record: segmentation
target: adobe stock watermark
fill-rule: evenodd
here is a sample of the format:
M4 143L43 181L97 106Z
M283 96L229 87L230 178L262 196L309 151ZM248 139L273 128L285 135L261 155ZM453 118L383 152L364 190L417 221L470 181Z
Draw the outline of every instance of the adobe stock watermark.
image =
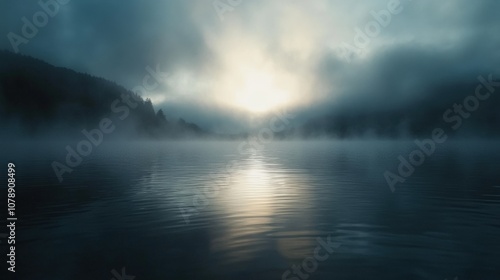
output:
M111 278L111 280L134 280L135 278L135 276L131 275L127 275L125 270L127 269L124 267L122 267L120 275L115 269L111 270L111 274L115 277Z
M438 144L442 144L447 141L448 136L444 129L440 128L435 128L428 139L420 140L415 140L416 149L409 153L408 157L398 156L399 163L396 174L388 170L384 172L384 177L391 191L395 193L395 186L399 183L403 183L415 172L416 168L422 166L427 158L431 156L435 153ZM452 107L446 110L443 114L443 119L445 123L451 124L451 130L456 131L462 126L465 120L470 118L474 112L480 108L481 102L487 101L495 91L497 87L500 87L500 82L493 81L493 76L491 73L486 80L483 76L478 76L479 83L476 88L474 94L468 96L459 104L455 103Z
M214 173L209 174L211 181L215 182L213 186L206 186L201 190L196 190L190 206L186 206L179 205L179 209L186 225L190 223L190 217L200 214L200 212L210 205L210 200L215 198L219 195L220 191L229 188L232 178L237 172L239 164L238 160L232 160L226 165L222 179ZM241 155L247 155L263 148L265 144L267 144L273 141L275 137L275 133L282 132L291 124L290 120L294 118L295 116L286 112L278 112L269 122L267 127L260 129L257 134L249 137L238 145L238 153Z
M31 20L26 17L21 18L23 25L21 29L20 35L14 32L10 32L6 35L15 53L19 53L19 46L22 44L28 44L30 40L34 38L38 33L40 29L45 27L49 23L50 19L55 17L60 11L62 6L67 4L72 0L41 0L37 2L41 9L32 15Z
M220 20L220 21L224 21L224 14L234 11L236 7L240 5L243 1L244 0L214 0L212 4Z
M369 12L373 18L373 20L366 23L363 29L358 27L354 28L355 34L353 40L354 45L344 42L340 43L342 45L336 48L340 56L350 63L354 54L361 55L365 49L371 44L373 38L379 36L383 28L387 28L391 23L393 19L393 16L400 14L404 9L400 0L391 0L387 3L386 8L377 12L373 10ZM405 0L409 2L413 0Z
M98 127L89 131L85 129L81 131L85 139L78 142L74 148L68 145L65 148L67 152L64 164L57 161L53 161L51 166L60 183L63 181L63 174L70 173L83 162L83 158L88 156L92 153L93 148L97 147L103 143L104 136L115 131L116 127L111 118L105 117L100 120ZM158 64L155 70L148 66L145 68L148 73L143 79L142 84L137 86L132 89L133 94L122 93L119 99L114 100L110 106L110 110L118 120L123 121L130 116L131 109L135 109L142 100L138 93L144 93L157 89L163 81L169 74L165 72L161 72Z
M330 235L328 235L327 238L323 239L319 237L316 240L318 244L314 250L312 256L304 258L300 265L292 265L290 269L289 269L283 273L281 279L284 280L291 280L308 279L310 275L317 271L320 263L326 261L330 256L337 249L342 245L338 242L333 242Z

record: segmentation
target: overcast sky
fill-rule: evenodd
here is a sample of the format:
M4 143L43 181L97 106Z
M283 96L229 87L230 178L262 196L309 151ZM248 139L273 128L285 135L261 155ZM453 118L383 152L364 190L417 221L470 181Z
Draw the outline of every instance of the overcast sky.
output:
M148 0L142 1L120 0L73 0L61 6L59 11L27 43L18 45L19 52L39 58L53 64L104 77L130 88L141 84L148 65L169 73L158 89L145 95L153 100L157 108L165 108L169 117L181 117L221 131L233 129L259 116L284 108L300 112L304 117L326 113L333 108L358 109L368 106L398 106L435 92L437 85L476 80L478 75L499 74L500 50L500 1L492 0L412 0L357 0L350 1L332 0L258 0L226 1L198 0ZM36 1L1 1L0 6L2 40L0 48L14 50L7 34L12 32L22 37L23 17L33 22L33 15L42 9ZM346 52L348 44L352 52Z

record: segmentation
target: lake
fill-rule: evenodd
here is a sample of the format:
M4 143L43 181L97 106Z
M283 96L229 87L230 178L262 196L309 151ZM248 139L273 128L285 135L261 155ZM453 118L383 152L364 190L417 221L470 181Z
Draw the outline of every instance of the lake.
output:
M98 147L59 182L51 166L52 161L64 163L67 143L38 144L18 143L6 150L6 159L16 163L17 246L16 267L19 279L134 279L248 279L456 279L498 279L500 255L500 144L486 141L450 142L439 145L434 153L392 192L383 174L388 170L397 174L399 154L405 157L417 147L410 141L361 141L306 141L269 143L259 148L240 153L239 142L160 142L106 143Z

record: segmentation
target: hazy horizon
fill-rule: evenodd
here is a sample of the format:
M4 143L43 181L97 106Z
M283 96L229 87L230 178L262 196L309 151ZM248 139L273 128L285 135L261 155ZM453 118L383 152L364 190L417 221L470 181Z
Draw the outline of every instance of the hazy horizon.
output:
M447 280L499 279L500 273L500 109L500 0L433 0L114 0L46 0L24 1L0 0L0 115L0 153L3 163L3 183L0 238L1 279L26 280L235 280L366 280Z
M431 106L451 106L467 94L473 94L479 76L498 78L500 57L498 28L500 21L495 12L500 8L500 2L484 0L471 4L467 1L391 1L383 0L346 3L333 0L305 1L235 1L233 7L222 1L122 1L120 6L96 1L67 1L47 21L26 44L13 35L23 36L24 17L33 24L33 15L43 8L38 4L28 5L18 2L3 2L0 7L7 11L0 32L7 35L0 42L0 48L32 56L56 65L111 80L132 90L143 84L145 76L154 71L158 74L158 85L138 94L151 99L155 108L164 110L167 118L183 118L219 133L239 133L255 128L261 120L276 111L284 110L295 113L297 123L304 123L310 119L341 112L352 114L371 112L406 111L407 107L424 99ZM157 84L154 79L147 82L151 85Z

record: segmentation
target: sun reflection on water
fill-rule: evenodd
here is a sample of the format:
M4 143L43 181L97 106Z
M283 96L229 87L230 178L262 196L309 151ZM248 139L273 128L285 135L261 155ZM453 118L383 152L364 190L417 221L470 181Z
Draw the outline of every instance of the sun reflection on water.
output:
M224 259L229 263L245 261L260 257L263 251L272 249L277 255L289 255L296 247L294 242L280 242L286 229L286 213L292 212L294 207L298 207L298 203L292 203L291 199L299 199L307 197L303 188L297 187L296 182L290 181L290 173L278 164L273 163L271 159L255 154L241 164L239 171L232 177L231 186L219 199L218 204L224 218L221 222L220 231L212 241L212 250L226 255ZM289 232L288 240L293 241L297 233ZM314 234L301 232L301 236ZM302 238L299 242L308 242Z

